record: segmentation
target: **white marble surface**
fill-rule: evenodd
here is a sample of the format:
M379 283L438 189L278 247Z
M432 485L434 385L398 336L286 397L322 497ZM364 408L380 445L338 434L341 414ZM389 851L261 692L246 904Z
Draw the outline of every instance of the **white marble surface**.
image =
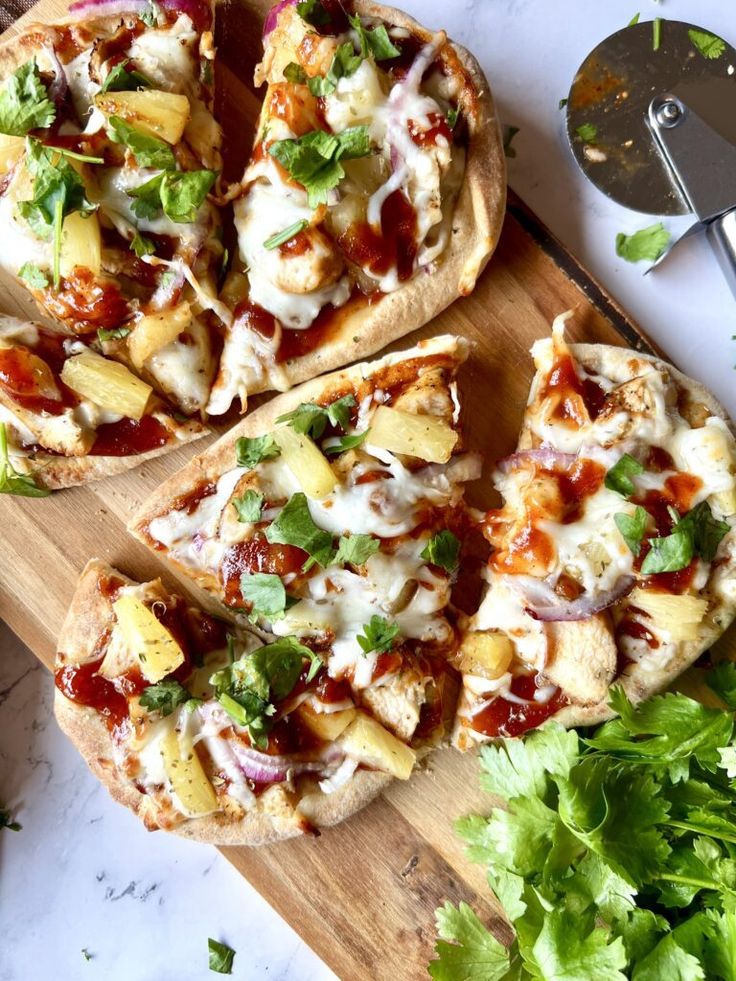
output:
M207 977L207 936L225 940L237 950L234 978L308 981L333 977L320 961L214 850L143 830L131 815L114 805L58 731L50 714L51 679L7 632L0 630L0 800L12 805L24 828L20 833L0 832L0 981L103 979L107 981L169 979L185 981ZM567 94L572 75L585 55L603 37L627 23L639 5L643 20L657 15L695 21L735 42L736 22L732 0L609 0L605 3L572 0L402 0L406 8L429 24L443 27L477 53L490 79L503 121L520 127L509 169L510 184L680 365L709 384L736 414L733 374L736 306L706 245L698 242L686 246L655 275L643 279L642 269L615 258L615 232L637 230L650 220L612 205L579 175L565 142L558 100ZM688 223L682 219L667 222L673 231Z

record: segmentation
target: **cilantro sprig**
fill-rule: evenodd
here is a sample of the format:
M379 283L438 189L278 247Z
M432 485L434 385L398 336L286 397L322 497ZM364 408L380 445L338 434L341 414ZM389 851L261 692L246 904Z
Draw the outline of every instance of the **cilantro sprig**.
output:
M346 429L350 421L350 410L357 404L354 396L349 394L340 398L325 406L313 402L300 404L296 409L277 418L277 424L287 423L298 433L307 435L316 440L322 436L328 424L336 428Z
M451 573L457 568L459 559L460 541L451 531L443 529L432 537L420 554L421 558L430 563L440 567Z
M341 160L367 156L370 152L370 140L367 127L363 125L347 128L337 135L318 130L311 131L298 138L281 140L270 144L268 151L287 171L291 177L307 189L309 205L312 209L327 201L328 192L339 184L345 175Z
M232 974L232 968L236 951L228 945L208 937L208 956L209 970L213 972L228 975Z
M357 641L362 650L364 655L374 652L384 653L390 651L395 644L400 632L399 625L377 615L373 615L368 623L363 626L363 634L357 635Z
M645 470L644 466L628 453L624 453L614 465L607 471L604 481L605 487L625 497L631 496L635 490L631 477L643 474Z
M588 740L549 722L523 739L500 739L481 748L481 787L493 796L489 816L471 815L456 822L456 832L466 842L468 858L487 867L488 879L516 934L509 948L498 940L469 905L447 903L436 912L439 938L429 974L438 981L462 981L466 979L563 978L567 981L657 981L665 979L732 981L736 945L736 868L732 854L736 831L736 790L727 767L735 761L732 713L708 708L681 694L656 696L635 707L616 689L611 705L621 718L599 727ZM723 672L726 685L736 679Z
M113 66L108 73L101 88L102 93L110 91L130 91L152 87L151 81L142 73L134 69L128 71L129 58Z
M705 58L711 60L719 58L725 51L726 45L723 39L710 33L692 28L688 30L688 36L695 49Z
M217 173L209 170L191 171L166 170L145 183L125 192L134 199L131 206L134 214L140 219L154 219L162 213L175 223L190 223L195 221L198 212L217 177Z
M151 711L158 711L164 717L170 715L178 706L187 702L191 697L190 693L177 681L173 679L167 679L148 686L142 691L139 701L141 706Z
M22 474L15 470L10 461L8 447L7 432L5 423L0 423L0 493L9 494L19 496L40 498L50 496L51 490L38 486L33 474Z
M56 116L56 107L48 97L47 90L41 79L35 58L22 65L11 74L0 89L0 133L12 136L24 136L32 130L49 127L54 121Z
M322 665L322 658L292 636L287 636L242 657L212 675L210 682L215 688L218 700L227 713L240 725L246 728L253 743L260 748L267 748L268 737L276 712L276 705L290 694L303 672L306 662L310 664L306 677L307 684L314 678Z
M688 566L695 556L700 556L705 562L711 562L714 558L721 541L731 528L727 522L715 518L708 503L703 501L681 518L675 509L670 509L674 525L670 535L649 540L650 550L642 563L641 570L644 575L678 571Z

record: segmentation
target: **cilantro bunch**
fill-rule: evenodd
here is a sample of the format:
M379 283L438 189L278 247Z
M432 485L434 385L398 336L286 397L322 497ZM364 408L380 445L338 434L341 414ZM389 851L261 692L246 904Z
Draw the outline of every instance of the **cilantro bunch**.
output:
M516 933L508 949L483 924L468 904L447 904L436 912L440 938L428 973L438 981L542 979L561 981L698 981L705 979L736 979L736 747L732 743L736 688L736 664L724 664L707 679L732 711L708 708L682 694L657 695L634 708L620 689L614 691L611 704L620 717L599 727L588 739L550 722L522 740L502 739L481 749L481 787L496 798L487 817L475 815L460 820L456 827L471 860L488 866L488 880Z

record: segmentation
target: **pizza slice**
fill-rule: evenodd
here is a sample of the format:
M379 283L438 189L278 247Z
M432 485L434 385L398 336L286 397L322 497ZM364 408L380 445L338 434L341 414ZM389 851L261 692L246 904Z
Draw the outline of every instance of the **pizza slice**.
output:
M80 0L71 7L71 20L57 26L35 25L0 48L0 270L22 284L34 297L43 313L86 344L130 366L189 415L204 410L215 369L216 311L229 316L217 299L217 279L223 256L218 210L207 198L220 170L220 131L211 114L212 18L208 3L121 3Z
M263 60L256 70L256 84L268 83L253 150L241 182L233 191L239 262L224 285L223 298L234 312L209 405L211 414L225 413L236 396L244 406L249 393L283 388L369 354L428 321L459 296L470 292L497 242L504 213L506 167L489 87L475 58L440 32L431 32L397 10L372 3L313 0L306 3L278 3L266 17Z
M456 673L449 663L457 647L452 600L467 523L463 502L463 483L480 475L480 459L462 450L455 373L467 354L467 342L447 335L422 342L417 347L314 380L261 406L219 441L159 488L131 521L130 532L202 587L220 611L273 637L294 637L324 657L330 699L351 699L405 747L436 742L448 731L457 693ZM374 746L376 761L383 761L382 749ZM374 765L391 769L388 760Z
M185 420L123 365L110 360L91 349L79 338L67 337L43 326L0 315L0 424L2 439L0 491L29 495L76 484L121 472L206 434L207 430L196 420Z
M736 614L736 444L727 414L707 390L658 358L604 345L567 345L564 338L565 315L555 322L551 338L535 343L532 352L536 369L517 452L499 463L493 480L505 503L485 516L485 534L493 549L486 572L487 592L463 639L458 661L464 680L453 741L462 749L498 735L515 736L551 717L569 725L594 724L610 716L612 686L619 684L630 698L637 701L666 687L724 632Z

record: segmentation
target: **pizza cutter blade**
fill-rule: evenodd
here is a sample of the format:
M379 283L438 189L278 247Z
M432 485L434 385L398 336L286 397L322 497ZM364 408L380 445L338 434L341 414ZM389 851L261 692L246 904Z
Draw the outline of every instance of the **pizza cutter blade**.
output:
M567 131L574 156L586 176L601 190L618 203L643 213L666 216L693 213L699 221L692 231L704 229L735 295L736 291L736 51L724 42L708 52L715 57L706 57L695 42L714 37L695 25L677 21L662 20L631 25L609 36L588 55L575 75L567 102Z

